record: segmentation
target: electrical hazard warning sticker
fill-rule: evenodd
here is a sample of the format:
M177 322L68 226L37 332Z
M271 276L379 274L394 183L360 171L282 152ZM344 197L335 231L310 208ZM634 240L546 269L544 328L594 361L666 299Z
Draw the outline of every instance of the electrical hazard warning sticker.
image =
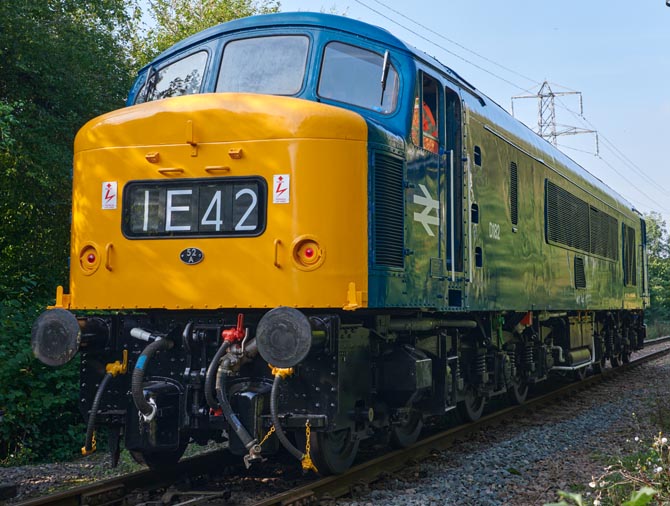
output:
M288 204L290 201L290 175L286 174L280 175L273 175L273 204Z
M117 184L116 180L111 182L103 182L102 187L102 210L112 210L117 208Z

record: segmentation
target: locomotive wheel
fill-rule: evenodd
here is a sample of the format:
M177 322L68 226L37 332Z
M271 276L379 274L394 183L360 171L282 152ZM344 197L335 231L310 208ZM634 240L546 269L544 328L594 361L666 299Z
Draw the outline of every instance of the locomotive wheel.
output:
M311 446L310 455L320 474L325 475L336 474L340 474L347 470L352 464L357 454L359 446L359 440L352 440L350 429L344 429L331 432L311 432L310 439ZM302 439L304 442L304 435Z
M406 421L402 424L392 426L390 432L390 444L395 448L405 448L415 443L418 439L423 427L423 417L421 412L417 410L413 410Z
M584 380L586 377L586 367L581 367L583 368L576 369L574 372L574 376L575 380L580 381Z
M485 398L471 390L468 390L463 401L458 404L458 408L461 415L468 421L477 421L481 416L485 406Z
M611 355L610 360L611 366L614 368L619 367L621 364L621 354Z
M528 382L523 381L519 380L514 383L508 390L508 396L511 402L515 404L519 405L524 403L527 397L529 390Z
M170 451L147 452L136 450L130 450L130 454L135 462L146 466L155 471L164 472L175 468L176 465L186 450L187 444L181 444L177 449Z
M621 357L622 363L625 364L629 363L632 353L632 352L627 350L623 352L622 351Z

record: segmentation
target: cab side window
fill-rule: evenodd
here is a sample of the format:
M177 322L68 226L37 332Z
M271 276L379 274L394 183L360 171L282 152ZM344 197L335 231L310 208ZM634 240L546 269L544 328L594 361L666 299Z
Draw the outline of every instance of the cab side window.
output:
M439 119L438 115L439 109L439 90L437 81L421 72L420 87L417 91L414 106L411 137L414 144L433 153L438 153L439 149Z

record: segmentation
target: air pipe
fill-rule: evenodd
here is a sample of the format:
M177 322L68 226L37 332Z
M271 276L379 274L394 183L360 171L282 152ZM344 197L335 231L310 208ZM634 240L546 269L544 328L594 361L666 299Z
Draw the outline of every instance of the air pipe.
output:
M133 337L144 340L156 339L143 349L143 351L136 362L132 377L131 390L134 403L143 421L148 422L152 420L156 414L157 408L153 400L147 402L143 390L144 374L150 360L156 352L171 349L174 345L173 341L150 333L139 328L133 328L130 333Z
M261 448L256 439L252 438L233 410L228 398L226 387L226 377L234 373L232 368L241 366L243 360L252 358L257 352L254 339L248 344L247 349L244 348L249 330L244 328L244 314L238 314L237 326L223 331L222 336L224 342L217 352L208 369L207 375L210 376L210 368L218 367L216 378L216 391L218 403L226 420L249 453L244 458L245 465L248 469L254 460L260 459ZM240 343L239 352L230 353L222 359L224 351L235 343ZM212 390L206 386L206 394Z
M216 373L222 358L230 347L232 343L224 340L222 344L217 351L214 357L208 367L205 378L205 397L208 404L211 409L216 410L219 408L219 403L213 393L216 380Z
M229 368L231 361L223 360L218 368L216 379L216 392L219 405L226 420L244 446L249 452L244 458L245 466L249 468L253 460L260 458L261 449L256 439L252 438L233 410L228 399L225 377L232 372Z
M306 455L294 446L287 438L282 428L278 415L278 404L277 400L279 388L283 376L291 373L293 369L283 369L279 371L285 371L284 375L278 371L275 375L271 392L270 403L270 408L271 418L275 428L275 431L283 447L296 458L301 461L305 458Z

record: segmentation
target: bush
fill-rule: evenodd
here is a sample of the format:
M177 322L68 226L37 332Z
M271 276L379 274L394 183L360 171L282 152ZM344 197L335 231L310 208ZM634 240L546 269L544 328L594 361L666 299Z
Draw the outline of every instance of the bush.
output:
M33 322L46 305L46 301L36 302L31 300L31 292L35 285L33 280L25 278L20 293L5 293L5 298L0 301L0 409L5 413L0 422L0 465L15 466L31 462L69 459L77 453L81 445L84 428L82 419L78 409L78 367L76 359L65 367L51 368L34 359L30 343L30 333Z
M609 503L614 505L629 506L645 506L650 503L656 493L656 491L648 487L643 487L639 490L635 491L631 494L629 499L622 502L615 502ZM562 500L558 503L545 504L545 506L585 506L588 504L592 504L595 506L599 506L603 503L600 498L595 498L592 503L586 503L580 494L574 494L566 492L558 492Z
M587 505L599 506L604 505L640 506L649 505L653 499L658 504L670 504L670 447L667 439L661 432L648 443L639 437L635 437L635 441L638 446L638 450L606 467L602 475L592 480L588 485L592 491L587 498L583 498L581 494L574 494L566 492L559 492L561 502L544 506L568 506L572 505L583 506Z
M670 321L657 320L647 322L647 338L652 339L666 336L670 335Z

